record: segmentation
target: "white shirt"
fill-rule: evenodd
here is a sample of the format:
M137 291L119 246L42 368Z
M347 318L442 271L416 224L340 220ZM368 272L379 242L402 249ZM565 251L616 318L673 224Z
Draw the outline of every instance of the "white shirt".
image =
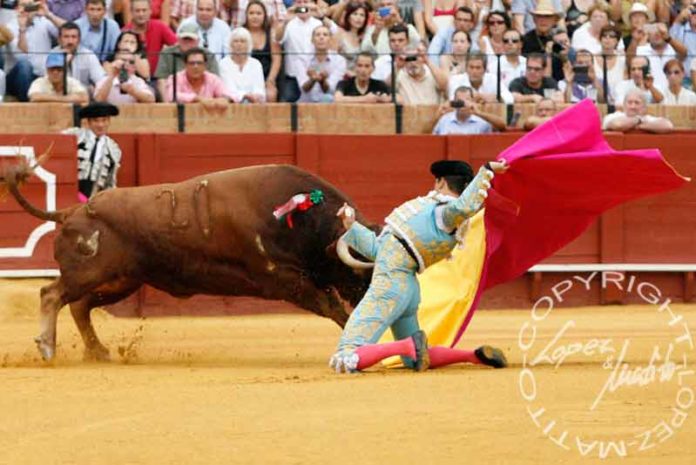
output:
M621 55L617 55L613 67L607 69L608 79L608 91L609 89L608 101L613 104L622 103L622 101L615 100L617 85L625 79L624 74L626 67L625 56ZM596 75L599 81L604 81L604 72L602 63L597 59L594 66Z
M231 56L227 56L219 63L219 74L229 95L231 95L235 102L241 102L244 96L250 94L259 95L263 97L264 103L266 98L266 91L262 65L258 60L249 56L241 70L237 63L232 60Z
M679 94L675 95L667 88L664 93L664 100L660 103L667 105L696 105L696 94L693 92L683 87L681 87Z
M280 42L283 46L285 54L285 74L290 77L296 77L302 68L306 69L309 62L313 58L314 52L314 47L312 43L312 34L315 28L323 24L319 19L310 16L305 22L298 16L289 21L285 28L284 34ZM337 27L335 23L331 22L330 29L333 35L337 31Z
M46 76L35 79L32 83L28 91L28 97L31 98L31 96L38 93L39 94L62 95L58 93ZM86 93L86 90L79 81L71 77L67 77L67 94L71 95L83 93Z
M616 105L623 105L624 99L627 93L631 90L635 89L639 89L638 87L632 79L622 81L617 84L614 90L615 99L614 100ZM647 104L654 103L651 92L648 90L643 90L646 97ZM654 87L658 90L664 95L665 93L664 88L656 83L654 83Z
M18 59L23 58L28 59L32 66L34 74L41 76L45 75L45 64L46 58L52 47L52 40L58 38L58 30L51 21L42 16L35 16L31 25L27 27L25 34L27 49L28 54L20 50L18 46L19 40L19 26L17 21L7 24L8 29L13 33L14 39L7 46L10 53L6 57L5 69L10 71Z
M178 30L179 32L184 25L192 24L198 27L199 42L199 46L205 48L214 55L219 60L229 53L229 46L231 30L229 26L222 20L218 18L214 18L209 28L204 30L198 23L195 14L181 21Z
M470 87L475 91L481 93L497 95L497 78L493 74L486 72L483 77L481 85L478 89L474 89L471 84L468 74L466 73L457 74L450 76L448 83L448 96L451 101L454 97L454 95L457 88L463 86ZM514 103L514 98L508 88L504 87L501 81L501 98L504 103L510 104Z
M387 78L390 76L392 69L392 60L391 55L383 55L375 60L375 69L370 77L373 79L384 81L388 84L386 85L391 85L391 82L386 82Z
M0 103L2 103L4 95L5 95L6 87L6 80L4 71L0 68Z
M330 53L327 57L326 61L320 62L313 56L307 66L299 70L296 76L301 92L299 102L328 102L333 100L333 96L338 82L343 79L346 69L346 60L338 54ZM315 83L307 93L302 88L303 84L309 80L307 73L308 69L322 70L328 72L328 91L324 93L319 83Z
M383 28L378 35L377 42L373 44L372 37L375 27L371 25L366 28L363 40L361 46L364 50L376 53L381 56L391 54L391 49L389 44L388 29ZM409 41L409 45L415 48L420 43L421 39L417 30L412 24L407 24Z
M599 39L592 36L590 32L590 25L589 21L578 28L573 34L571 44L572 48L577 51L582 49L587 50L594 55L600 55L602 51L601 43ZM623 52L624 48L624 44L623 40L619 40L617 48L618 51Z
M663 70L664 65L671 59L677 58L676 52L670 44L667 44L661 55L658 55L658 53L649 43L637 47L636 52L636 56L644 56L648 59L650 67L650 72L654 78L654 82L661 88L665 88L668 86L668 82Z
M507 55L501 55L500 59L501 75L501 84L505 89L509 89L509 85L511 81L519 77L524 77L526 70L526 58L520 55L518 58L518 64L514 65L509 61ZM492 74L495 78L497 75L498 61L496 57L489 57L487 65L487 73Z

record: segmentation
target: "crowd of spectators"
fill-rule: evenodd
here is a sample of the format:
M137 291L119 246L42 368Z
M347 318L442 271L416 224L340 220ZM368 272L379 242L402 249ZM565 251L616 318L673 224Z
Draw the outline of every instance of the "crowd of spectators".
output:
M478 109L483 102L530 103L543 107L589 99L614 106L624 114L611 120L606 127L659 127L635 110L635 104L694 105L696 96L693 91L696 70L696 0L558 0L0 0L0 98L22 101L110 102L117 105L156 102L200 102L210 108L234 103L297 102L440 104L442 116L434 132L492 131L499 123Z

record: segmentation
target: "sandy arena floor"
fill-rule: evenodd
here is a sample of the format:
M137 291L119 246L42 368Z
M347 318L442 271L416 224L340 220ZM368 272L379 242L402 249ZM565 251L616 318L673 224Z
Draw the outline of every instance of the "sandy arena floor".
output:
M525 322L532 322L530 310L479 311L462 344L471 348L485 342L504 348L514 366L500 371L463 365L417 374L403 370L378 368L366 374L335 376L326 364L340 331L332 322L308 314L207 318L117 319L97 310L95 317L96 331L112 352L111 364L82 363L82 343L66 308L60 315L58 361L47 367L38 358L32 339L38 332L38 281L0 282L0 464L348 464L462 464L623 463L659 465L696 464L696 410L694 397L696 353L677 341L687 324L696 329L696 305L674 305L671 310L684 318L669 327L669 315L650 306L614 307L557 310L533 325L536 333L532 347L527 350L529 364L566 324L575 324L546 352L560 358L562 345L583 341L586 354L571 355L556 368L546 363L522 370L523 351L518 345L518 335ZM623 386L605 395L595 410L589 408L612 371L602 366L608 355L616 356L627 338L630 342L625 359L631 369L648 367L654 346L658 346L660 359L653 362L654 371L640 371L644 386ZM531 344L531 324L523 331L522 344ZM677 365L662 363L670 342L674 348L669 359ZM623 443L628 458L617 457ZM538 427L529 412L537 416Z

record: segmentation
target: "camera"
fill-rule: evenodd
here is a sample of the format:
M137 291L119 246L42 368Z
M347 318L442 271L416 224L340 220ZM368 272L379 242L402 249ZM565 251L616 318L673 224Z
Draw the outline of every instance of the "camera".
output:
M309 12L309 8L304 6L300 6L295 8L295 12L298 14L307 13Z
M554 42L552 48L552 52L555 54L559 54L564 51L564 47L560 44L558 42Z
M378 13L381 18L384 18L390 15L391 11L391 7L381 7L378 9Z
M18 0L0 0L0 8L14 10L18 2Z
M589 84L591 81L589 77L589 66L585 65L574 65L573 68L574 77L574 81L579 84Z
M27 12L34 12L38 11L40 7L40 3L36 2L32 2L34 3L25 4L23 7L24 11Z
M414 62L418 60L418 56L414 55L409 55L405 57L404 56L404 61L407 62Z
M466 107L466 102L462 100L454 100L450 102L450 106L455 109L464 108Z

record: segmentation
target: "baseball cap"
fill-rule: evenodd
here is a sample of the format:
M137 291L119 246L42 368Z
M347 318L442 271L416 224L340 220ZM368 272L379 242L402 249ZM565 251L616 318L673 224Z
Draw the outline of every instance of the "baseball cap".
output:
M181 26L177 34L178 38L185 38L198 39L198 28L194 23L189 23Z
M60 67L60 68L64 67L65 62L65 58L63 53L51 53L47 55L46 64L46 68L56 68Z

